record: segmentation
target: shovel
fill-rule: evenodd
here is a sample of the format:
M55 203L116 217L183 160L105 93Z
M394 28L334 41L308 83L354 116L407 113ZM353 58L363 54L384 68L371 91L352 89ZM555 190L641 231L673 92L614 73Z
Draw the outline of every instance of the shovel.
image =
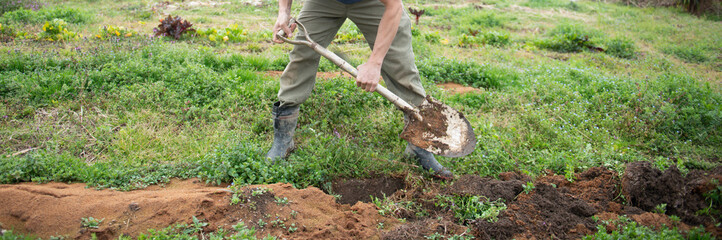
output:
M414 145L437 155L448 157L460 157L465 156L472 152L476 145L476 137L470 124L463 114L458 111L427 95L423 103L415 108L387 89L379 84L375 91L391 102L406 115L405 125L400 137ZM294 19L290 19L290 24L296 23L303 34L304 40L299 37L295 40L286 38L282 30L277 33L278 37L284 41L296 45L306 45L331 61L354 77L357 77L358 71L347 62L332 52L314 42L308 35L305 26Z

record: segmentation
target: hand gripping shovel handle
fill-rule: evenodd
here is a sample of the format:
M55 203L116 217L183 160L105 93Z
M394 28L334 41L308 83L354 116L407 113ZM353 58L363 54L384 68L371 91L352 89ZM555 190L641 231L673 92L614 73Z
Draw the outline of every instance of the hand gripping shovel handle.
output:
M310 37L304 25L293 18L290 18L289 26L296 22L303 35L304 40L298 37L295 40L287 38L283 29L276 33L277 37L286 42L296 45L305 45L311 48L334 63L335 64L350 74L354 77L358 77L358 70L340 57L313 41ZM390 91L386 88L379 84L377 86L375 91L390 101L404 112L414 113L413 116L420 120L421 116L415 108L405 101Z

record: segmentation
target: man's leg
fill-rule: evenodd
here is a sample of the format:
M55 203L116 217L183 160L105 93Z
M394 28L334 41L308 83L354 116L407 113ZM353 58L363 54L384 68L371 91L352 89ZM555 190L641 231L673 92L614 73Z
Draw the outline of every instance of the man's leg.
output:
M280 79L280 89L278 95L279 101L273 104L274 134L274 141L266 157L274 161L279 158L285 158L295 147L293 140L294 131L298 120L299 107L309 96L315 84L315 78L319 63L320 55L310 48L304 45L294 47L289 57L290 61ZM311 39L325 47L332 41L336 33L345 20L345 6L334 0L306 0L298 19L306 28ZM302 38L298 32L297 38Z
M415 63L415 57L412 49L411 22L405 10L401 18L399 28L386 56L382 65L381 74L385 82L388 89L409 103L415 106L421 104L424 100L426 94L421 82ZM352 4L348 14L350 19L357 25L364 35L371 48L373 48L382 14L385 7L381 2L374 0L365 0L356 4ZM403 154L416 158L421 166L426 170L430 169L434 171L435 176L446 179L452 178L453 174L447 169L437 162L433 154L423 149L410 144L408 144Z

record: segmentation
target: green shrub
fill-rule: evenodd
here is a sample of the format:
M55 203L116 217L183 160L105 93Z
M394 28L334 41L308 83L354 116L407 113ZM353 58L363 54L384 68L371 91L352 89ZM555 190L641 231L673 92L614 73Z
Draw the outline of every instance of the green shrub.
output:
M594 50L598 49L595 39L599 34L585 29L582 26L573 24L561 24L548 32L549 38L540 40L535 43L538 47L560 52L580 52L586 50Z
M508 45L510 42L510 37L509 33L505 32L488 31L482 34L477 38L479 38L481 43L499 47Z
M439 43L441 39L441 35L437 32L427 33L429 34L424 34L424 36L423 36L426 41L430 43Z
M130 29L128 29L122 26L107 25L100 28L98 34L95 35L95 38L103 40L106 40L116 38L126 38L136 36L139 34L135 31Z
M482 65L469 61L463 61L451 59L439 58L423 60L417 65L420 75L432 81L439 82L454 82L475 87L494 88L501 87L503 83L513 81L516 77L513 73L507 72L493 68L487 65Z
M630 59L634 58L636 54L636 47L633 41L625 38L621 38L617 37L619 38L614 38L610 40L606 43L606 48L605 52L610 55L621 58Z
M61 19L52 19L54 20L45 23L42 28L43 31L39 34L38 33L38 38L42 40L53 41L61 41L75 39L79 39L80 35L72 31L68 30L67 25L65 21Z

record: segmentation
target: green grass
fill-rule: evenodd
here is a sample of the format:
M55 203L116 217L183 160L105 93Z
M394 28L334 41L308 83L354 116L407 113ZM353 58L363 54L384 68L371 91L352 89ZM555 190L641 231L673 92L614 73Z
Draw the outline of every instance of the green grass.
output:
M238 41L211 41L207 36L186 36L179 41L148 38L164 11L147 3L128 3L101 0L76 2L53 1L38 11L17 9L0 16L0 23L28 33L26 38L3 32L0 38L18 38L0 47L0 183L61 181L86 183L96 187L129 190L167 181L173 177L198 177L214 183L235 181L238 185L289 182L299 187L322 186L337 177L362 177L374 173L397 173L426 174L400 155L406 144L397 136L403 127L402 114L380 96L361 92L349 78L319 79L310 99L302 107L296 138L299 147L287 160L272 166L262 159L272 140L271 104L276 100L278 80L264 72L284 70L291 45L274 45L268 41L277 8L273 4L255 9L239 5L232 8L188 7L174 12L192 21L198 30L221 29L236 36ZM650 160L659 166L677 165L683 171L718 167L722 142L722 96L719 83L722 30L718 23L667 8L638 8L598 2L539 1L484 1L494 7L478 9L464 1L438 7L422 0L408 5L428 10L414 30L414 47L419 72L428 93L463 112L477 133L478 148L463 158L438 158L456 173L492 176L504 171L520 171L533 176L552 171L570 176L589 167L602 166L621 171L627 162ZM347 22L331 49L345 54L354 65L364 62L370 52L353 25ZM51 17L63 19L71 30L87 37L54 42L32 38ZM99 40L92 37L104 26L122 26L139 34L128 38ZM482 91L458 95L447 93L433 84L451 82L476 87ZM328 61L322 60L319 71L341 71ZM586 50L589 43L605 49L605 53ZM465 44L457 44L465 37L475 40ZM241 30L224 30L238 23ZM579 43L580 36L589 36L586 42ZM35 150L13 156L26 148Z

